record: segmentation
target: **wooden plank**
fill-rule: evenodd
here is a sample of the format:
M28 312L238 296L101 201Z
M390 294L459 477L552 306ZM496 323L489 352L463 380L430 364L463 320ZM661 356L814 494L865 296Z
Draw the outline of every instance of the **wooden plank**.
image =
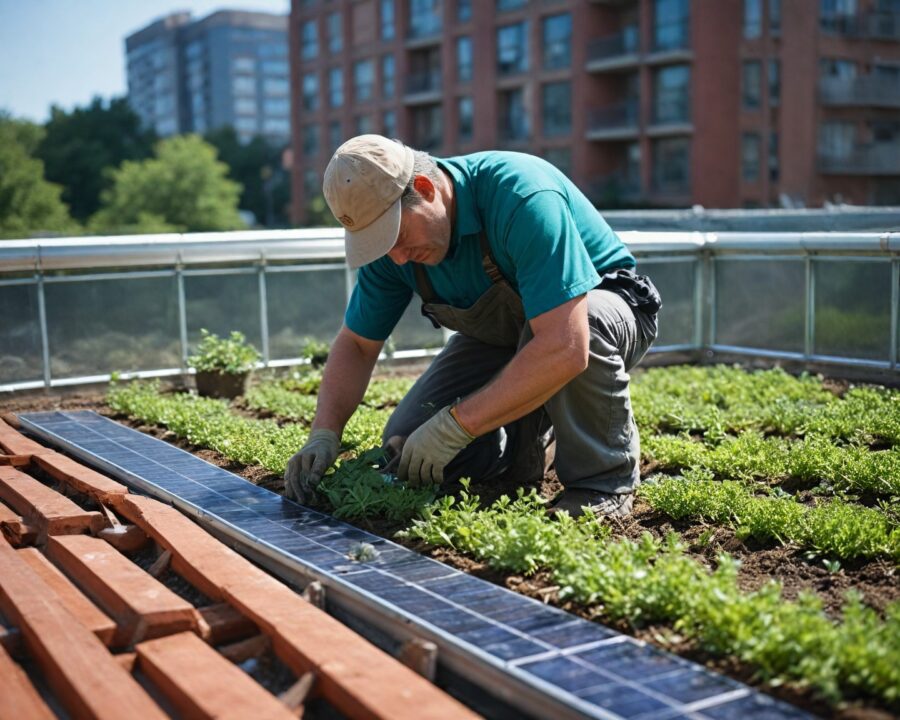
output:
M27 523L34 525L43 533L49 535L79 533L88 530L98 530L106 525L105 517L95 511L85 511L69 499L26 474L12 467L0 466L0 499L7 503L11 508L21 514Z
M193 633L182 633L137 644L138 667L160 690L184 717L217 719L221 720L251 718L278 720L296 720L296 716L284 705L240 669L221 656Z
M9 425L4 420L0 419L0 447L6 454L13 455L22 455L29 456L49 452L48 448L26 437Z
M28 455L16 455L0 454L0 465L9 465L17 467L24 467L30 464L32 456Z
M143 530L135 525L131 524L119 524L102 529L97 535L121 552L126 553L132 553L141 549L149 542L149 538Z
M198 612L205 622L208 630L202 634L203 638L212 645L218 645L224 643L231 643L258 633L258 629L254 623L233 607L224 602L198 609Z
M0 540L0 611L21 630L26 651L36 662L57 698L72 717L117 720L123 717L134 717L156 719L166 717L131 675L124 670L94 634L80 624L70 612L57 601L49 587L5 541Z
M48 451L33 458L36 465L53 477L80 492L88 495L104 504L110 504L110 497L129 493L128 488L106 476L93 470L66 456L53 451Z
M175 509L145 497L129 495L117 498L116 512L141 526L161 546L171 550L173 567L208 596L216 599L223 598L236 607L271 638L277 655L299 676L313 670L317 677L317 691L341 712L349 717L421 720L443 718L471 718L478 717L467 708L324 612L305 601L296 593L228 548Z
M12 659L0 645L0 716L7 718L18 718L30 720L53 720L56 716L51 711L32 684L27 675Z
M174 593L104 541L84 535L50 537L47 546L47 556L56 564L93 600L117 622L117 631L113 646L130 645L141 640L197 628L198 615L192 605Z
M17 552L54 592L59 602L71 612L85 627L93 632L106 646L110 646L116 631L116 623L100 610L39 551L34 548L26 548Z

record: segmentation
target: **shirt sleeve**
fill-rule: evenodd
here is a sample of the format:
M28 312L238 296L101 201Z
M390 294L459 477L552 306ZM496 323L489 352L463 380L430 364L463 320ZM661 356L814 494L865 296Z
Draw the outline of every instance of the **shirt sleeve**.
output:
M575 220L564 196L552 189L535 193L523 200L513 213L504 242L506 250L515 269L515 278L527 318L531 319L585 293L597 285L600 279L579 232Z
M398 278L390 273L380 260L359 269L356 283L346 310L344 321L346 326L355 333L370 340L383 341L387 339L402 316L412 296L412 290Z

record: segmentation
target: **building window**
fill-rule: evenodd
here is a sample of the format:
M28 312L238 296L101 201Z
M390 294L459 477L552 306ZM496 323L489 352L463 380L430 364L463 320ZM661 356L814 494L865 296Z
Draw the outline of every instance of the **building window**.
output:
M263 81L263 93L268 96L285 96L290 94L290 87L288 79L278 78L265 78Z
M334 67L329 70L329 101L331 108L340 107L343 103L343 75L341 67Z
M768 23L770 34L774 36L779 36L781 32L781 0L769 0L768 5Z
M761 63L755 59L748 61L744 61L742 65L742 107L746 110L752 110L760 108L761 98Z
M819 154L830 159L845 159L850 157L854 149L856 138L856 127L854 123L843 121L829 121L821 124L818 141Z
M497 54L498 74L503 75L510 75L524 72L528 70L528 26L527 21L499 28L497 32Z
M820 61L820 74L822 78L832 78L846 80L851 80L855 78L857 74L857 69L855 61L832 58L825 58Z
M457 81L463 83L470 82L472 78L473 63L472 44L472 39L468 36L462 36L457 38Z
M654 77L654 122L660 124L689 122L690 117L690 98L689 94L690 76L690 68L686 65L673 65L658 70Z
M498 134L502 140L511 141L520 141L528 139L530 132L530 127L528 113L525 102L524 92L521 87L500 92L499 97Z
M779 147L778 134L772 131L769 136L768 155L768 166L769 176L772 181L777 181L780 175L779 152Z
M556 148L546 149L543 153L544 158L567 176L571 176L571 168L572 152L570 148Z
M280 60L266 60L261 63L261 67L263 74L285 77L289 75L289 70L287 62Z
M309 197L315 196L321 192L321 184L318 175L314 169L307 169L304 173L304 186L305 194Z
M653 187L656 192L684 195L690 193L690 140L686 138L667 138L655 140L653 144Z
M546 83L542 88L542 114L543 136L552 137L566 135L571 132L571 84L568 82Z
M381 0L380 7L381 35L382 40L388 41L395 39L395 9L394 0Z
M769 102L770 106L775 107L779 105L781 88L780 77L780 61L776 59L770 59L768 62L768 76Z
M415 107L412 113L413 140L416 147L424 151L430 151L437 150L442 145L443 125L443 119L442 108L440 104Z
M319 106L319 88L318 75L315 73L304 73L302 83L302 101L304 110L312 112L318 110Z
M257 130L257 121L255 117L242 117L244 116L235 118L233 125L237 132L245 135L250 134L255 134Z
M252 98L236 98L233 105L234 113L237 115L256 115L257 109L256 99Z
M232 69L234 73L239 74L243 73L250 74L254 74L256 71L256 62L254 58L248 57L235 57L232 61Z
M471 95L458 98L457 108L458 116L458 141L463 142L473 139L474 119L473 101Z
M689 0L655 0L654 11L654 51L665 51L685 48L689 47Z
M758 133L742 133L741 154L742 179L747 182L755 182L759 180L760 150L760 138Z
M331 121L329 124L329 145L332 152L338 148L342 143L342 130L340 121Z
M235 96L255 96L256 92L256 78L249 76L236 76L232 78L232 91Z
M457 0L457 21L461 23L471 21L472 13L472 5L471 0Z
M414 38L425 37L440 34L442 27L442 9L440 0L410 0L409 35Z
M268 98L263 100L263 112L265 115L276 116L285 116L289 115L290 107L290 99L286 98Z
M383 113L382 118L382 134L387 137L396 137L397 131L396 112L393 110L388 110Z
M543 18L543 68L549 70L569 67L571 62L571 46L572 20L570 13Z
M358 115L355 122L357 136L358 135L373 133L373 125L371 115Z
M527 4L527 0L496 0L496 8L498 12L508 11L518 9L523 7Z
M319 135L319 125L309 125L304 127L303 152L306 157L312 157L318 154L320 142Z
M327 19L328 39L328 44L329 52L333 54L341 52L343 47L342 20L340 13L334 12L329 14Z
M395 59L392 54L388 54L381 57L381 70L382 76L381 80L382 98L392 98L395 93Z
M406 80L406 92L411 94L439 92L441 87L441 47L433 47L417 51L411 54L409 58L408 74Z
M830 33L844 33L853 29L857 11L857 0L820 0L820 26L823 31Z
M373 95L374 81L374 66L372 60L361 60L354 63L354 95L356 102L365 102L371 100Z
M301 59L308 60L316 58L318 54L318 35L316 21L314 20L303 21L301 32Z
M755 39L760 37L762 33L762 0L744 0L743 35L745 39Z

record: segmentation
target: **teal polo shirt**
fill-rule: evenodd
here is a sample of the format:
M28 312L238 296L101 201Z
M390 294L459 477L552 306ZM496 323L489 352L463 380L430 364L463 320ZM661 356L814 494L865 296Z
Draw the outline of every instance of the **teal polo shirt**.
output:
M601 274L616 268L636 266L628 249L589 201L563 173L539 157L520 153L489 151L435 161L452 177L457 209L447 256L436 266L424 266L437 296L445 303L458 308L470 308L492 284L482 268L479 235L484 230L499 268L522 300L526 316L529 320L591 290L599 283ZM397 324L417 288L412 264L397 265L386 255L359 269L357 281L345 314L345 325L360 336L377 341L385 340Z

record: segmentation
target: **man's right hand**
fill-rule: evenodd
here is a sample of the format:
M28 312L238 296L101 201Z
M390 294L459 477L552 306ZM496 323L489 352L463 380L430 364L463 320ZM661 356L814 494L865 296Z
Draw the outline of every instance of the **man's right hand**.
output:
M338 434L331 430L320 428L312 430L306 443L289 461L285 473L285 496L300 503L308 502L324 474L335 461L339 453L340 440Z

